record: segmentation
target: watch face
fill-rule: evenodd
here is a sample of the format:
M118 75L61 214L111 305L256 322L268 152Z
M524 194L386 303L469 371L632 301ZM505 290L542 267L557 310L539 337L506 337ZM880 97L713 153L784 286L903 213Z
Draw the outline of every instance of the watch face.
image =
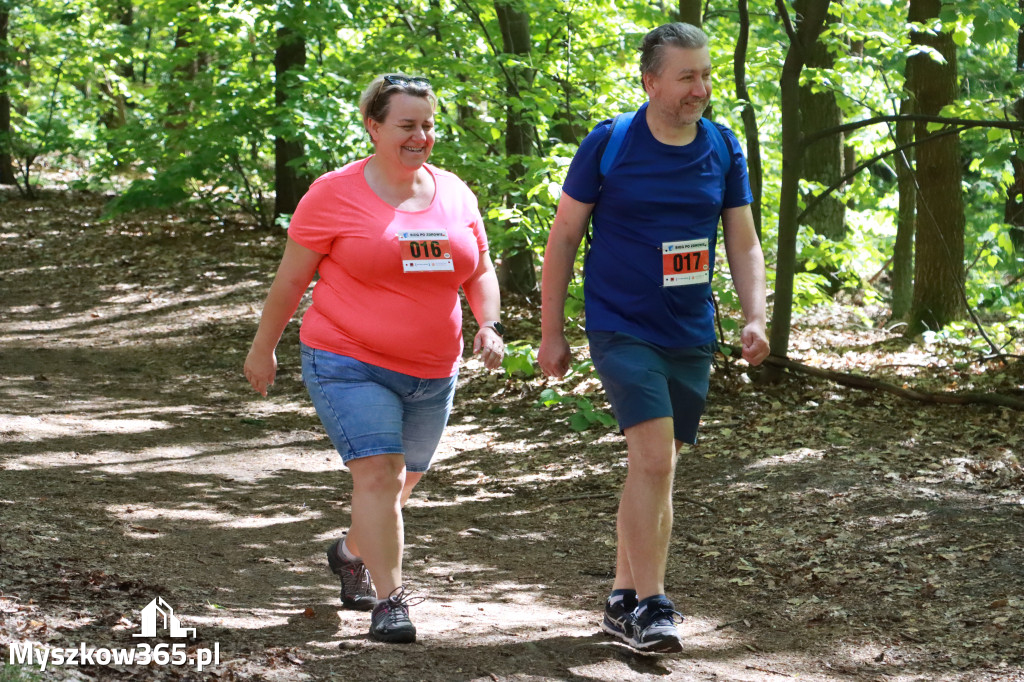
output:
M504 325L500 322L496 321L491 324L492 328L500 335L498 336L504 336L505 330Z

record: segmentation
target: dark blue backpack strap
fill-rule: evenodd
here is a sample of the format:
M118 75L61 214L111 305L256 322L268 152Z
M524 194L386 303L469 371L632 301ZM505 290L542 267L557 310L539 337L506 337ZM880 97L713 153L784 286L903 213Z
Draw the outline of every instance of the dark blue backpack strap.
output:
M721 191L724 198L726 184L726 178L731 168L731 156L726 142L720 130L713 122L706 118L701 118L700 122L707 132L712 146L721 163L722 171L720 178Z
M630 111L617 114L612 121L609 138L601 157L599 171L602 180L615 164L619 151L627 133L636 111Z

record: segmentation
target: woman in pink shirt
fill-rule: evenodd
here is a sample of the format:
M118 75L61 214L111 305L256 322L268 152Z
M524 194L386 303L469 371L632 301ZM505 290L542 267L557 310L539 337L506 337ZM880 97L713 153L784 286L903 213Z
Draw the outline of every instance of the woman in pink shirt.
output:
M403 525L401 508L429 466L451 410L463 343L460 286L479 325L472 347L490 370L500 367L504 350L498 286L476 197L456 175L426 164L434 143L435 96L427 79L394 74L376 77L363 93L359 108L376 153L316 179L292 216L283 258L266 300L259 327L245 362L245 375L255 390L265 396L276 375L276 345L316 272L320 274L300 330L303 379L322 423L353 477L350 531L326 550L330 569L341 578L341 601L346 608L371 611L370 637L387 643L416 641L402 584Z

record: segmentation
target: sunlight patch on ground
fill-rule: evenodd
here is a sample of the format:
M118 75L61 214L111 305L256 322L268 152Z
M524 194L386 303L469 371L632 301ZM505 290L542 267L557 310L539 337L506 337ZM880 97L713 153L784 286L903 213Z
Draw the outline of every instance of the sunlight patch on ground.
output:
M441 577L471 573L477 574L486 573L493 573L496 569L491 566L476 565L458 562L448 562L432 559L429 566L422 568L420 572L429 575Z
M152 521L191 522L205 522L211 527L242 529L243 528L263 528L276 525L309 521L320 518L322 513L310 511L300 514L290 514L268 516L254 513L250 510L241 515L231 514L195 504L188 508L173 509L134 504L136 505L113 505L107 507L107 511L113 516L121 519L130 524L150 524L146 527L135 526L134 529L149 533L160 532L161 529L152 527Z
M248 630L254 630L285 626L294 614L279 615L279 612L263 609L254 609L242 611L235 611L231 609L216 609L216 615L204 616L186 615L183 619L189 627L215 627ZM234 612L238 615L230 615Z
M218 286L201 293L192 292L185 303L179 299L162 298L156 290L142 290L129 294L121 293L112 296L102 303L88 310L69 312L47 320L48 329L67 331L61 338L62 346L79 345L74 342L90 341L89 347L121 345L125 340L150 337L157 317L166 316L168 325L180 332L183 312L183 303L187 304L187 318L192 328L207 322L221 322L225 319L253 319L255 324L257 314L250 303L201 305L202 302L220 300L238 290L245 290L246 282L228 286ZM0 327L0 331L9 341L37 339L39 323L35 316L42 309L38 306L8 307L9 316ZM10 315L25 316L25 319L10 319Z
M0 414L0 433L4 439L15 438L24 441L36 441L47 438L78 436L85 434L133 434L156 430L171 428L167 422L148 419L101 419L67 415L45 415L40 417L18 416L7 414Z
M420 507L426 508L457 507L465 503L499 499L512 496L512 493L502 493L481 491L477 491L472 494L450 497L443 499L433 498L429 499L417 498L411 498L408 506L411 508Z
M57 466L93 466L98 471L124 475L163 472L178 472L190 475L208 476L240 482L251 483L279 475L283 471L320 472L337 470L341 465L334 450L311 450L307 444L292 444L286 441L278 443L269 439L263 440L204 445L145 448L135 452L106 450L87 453L52 452L41 455L23 457L6 464L9 469L26 469Z
M823 459L825 455L824 450L820 450L809 448L800 448L775 456L761 459L746 466L750 469L765 468L774 466L794 464L807 461L815 461Z
M172 472L213 477L247 483L252 483L279 475L283 471L322 472L335 470L342 467L334 451L314 451L306 445L273 444L267 441L255 441L251 443L238 443L146 448L137 451L101 450L85 453L63 450L55 450L42 454L21 457L4 462L4 469L25 470L57 467L92 468L96 471L122 475L136 475L163 472Z
M234 528L238 529L247 528L260 528L283 524L303 522L321 518L322 514L318 512L310 512L300 515L265 517L248 515L231 522L220 523L214 525L225 528Z

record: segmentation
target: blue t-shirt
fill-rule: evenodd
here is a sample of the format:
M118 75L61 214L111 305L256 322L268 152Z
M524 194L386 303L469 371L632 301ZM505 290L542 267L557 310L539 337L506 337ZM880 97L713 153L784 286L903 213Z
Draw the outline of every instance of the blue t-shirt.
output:
M733 132L718 124L732 157L723 201L721 194L721 164L705 128L699 125L695 141L683 146L665 145L654 138L646 121L646 103L638 111L618 153L617 162L602 182L599 171L600 158L610 134L610 120L599 123L581 144L569 168L563 191L578 202L593 203L593 239L585 265L584 293L587 330L623 332L664 347L694 347L715 341L711 280L721 210L747 205L752 201L744 154ZM680 249L675 264L694 262L696 272L681 279L696 282L666 287L674 249Z

